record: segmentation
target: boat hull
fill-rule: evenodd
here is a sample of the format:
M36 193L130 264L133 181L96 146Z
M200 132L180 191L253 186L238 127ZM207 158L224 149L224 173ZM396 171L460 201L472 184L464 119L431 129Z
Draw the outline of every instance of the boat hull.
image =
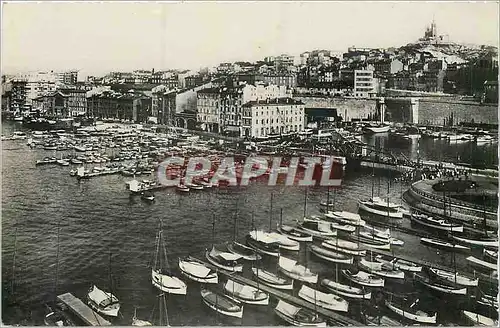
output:
M218 276L215 272L203 277L198 276L188 271L185 267L183 263L183 261L179 260L179 268L181 273L188 278L194 281L202 283L211 284L217 284L218 282Z
M243 266L242 264L238 264L234 266L230 266L224 265L220 263L216 260L210 255L210 251L207 251L206 254L206 259L213 265L221 269L231 272L242 272L243 270Z
M282 279L281 279L275 275L268 272L256 268L252 268L253 275L257 277L257 279L266 285L277 289L284 290L292 290L293 288L293 280L289 280L289 281Z
M348 257L342 254L329 251L325 249L321 249L320 247L312 247L316 245L312 245L310 248L311 253L312 253L319 258L330 262L337 263L347 264L351 264L353 263L353 259L352 257ZM333 256L329 256L330 254L332 255L337 253L338 257Z
M322 279L321 285L331 292L351 299L363 299L367 300L371 299L371 292L364 293L363 289L349 286L345 285L332 281L328 279Z
M366 202L362 202L359 202L359 209L371 214L378 215L376 216L388 218L386 217L388 217L392 219L402 219L403 217L403 213L401 212L391 212L379 210L369 207Z
M391 303L387 301L386 300L386 305L390 310L399 315L410 320L421 323L426 324L436 324L437 314L434 314L434 316L424 316L411 313L403 310L396 307Z
M187 293L187 287L185 283L177 277L173 276L165 275L155 271L156 270L152 270L152 283L155 287L164 292L171 294L186 295Z
M231 311L227 309L225 309L219 306L217 306L217 302L215 303L209 300L207 296L211 293L204 290L202 290L202 299L205 304L210 308L215 311L224 315L239 318L241 319L243 315L243 307L239 306L230 299L226 297L218 295L216 297L220 298L222 302L223 301L234 304L234 305L237 309L238 310Z

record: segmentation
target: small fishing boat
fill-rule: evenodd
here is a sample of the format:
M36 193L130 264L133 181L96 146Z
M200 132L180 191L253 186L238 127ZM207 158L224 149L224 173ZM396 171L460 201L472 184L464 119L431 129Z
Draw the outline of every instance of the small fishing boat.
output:
M426 324L435 324L437 317L437 313L434 313L434 315L430 315L422 311L418 310L414 310L411 305L405 309L404 307L398 307L392 302L386 300L385 303L388 308L395 313L403 317L416 322Z
M218 250L214 247L210 251L206 250L206 257L209 262L214 265L222 269L232 272L243 272L243 265L241 262L242 256L229 252L225 252Z
M367 231L360 231L359 233L360 237L363 237L364 239L373 240L380 242L384 245L389 244L389 245L402 246L404 245L404 241L396 238L390 237L380 237Z
M185 185L181 184L180 184L176 186L176 190L181 193L186 193L190 191L190 188Z
M348 255L344 253L337 252L320 247L316 245L311 245L309 248L312 253L318 257L325 260L330 262L337 263L352 264L353 262L353 257Z
M321 285L331 292L348 298L355 299L364 299L369 300L371 297L371 292L367 292L363 289L343 284L327 279L323 279L321 282Z
M359 214L349 212L345 211L328 211L328 212L324 214L324 217L330 220L331 220L344 224L356 226L362 226L366 224L367 223L363 220L362 220Z
M449 242L441 240L429 238L421 238L420 240L422 244L424 244L432 247L445 249L459 251L466 251L470 250L470 248L465 246L453 244Z
M64 311L61 307L61 304L56 304L56 307L53 309L47 305L46 305L48 312L44 317L44 324L47 326L76 326L76 325L73 321Z
M276 239L269 237L267 232L255 230L250 232L247 236L247 245L254 249L259 253L276 257L280 256L279 255L279 246Z
M170 269L168 264L167 253L165 245L163 239L163 231L160 223L160 228L157 235L156 242L156 252L154 257L154 261L153 265L151 269L151 279L153 286L164 292L174 294L186 295L187 291L187 287L185 283L181 280L175 276L170 273Z
M390 126L389 125L385 125L379 124L381 125L373 125L365 126L364 129L365 132L370 134L385 133L389 132L390 128Z
M469 264L480 269L485 270L493 271L498 269L498 267L496 263L492 263L485 261L484 261L473 256L469 256L465 259L469 262Z
M210 308L214 310L219 313L229 316L238 318L242 318L243 314L243 307L238 302L234 301L228 297L205 289L201 289L201 296L204 303Z
M328 239L321 243L321 246L325 248L351 255L361 256L365 256L366 254L366 250L361 250L357 244L353 242L336 238L334 239Z
M467 288L456 285L455 286L451 286L447 284L443 284L436 282L432 282L428 279L415 273L414 274L414 279L425 286L432 290L449 295L466 295L467 291Z
M370 225L366 223L363 226L364 231L370 232L374 236L387 239L391 237L390 230L389 228L383 230Z
M487 249L483 249L483 254L484 258L492 263L498 263L498 251L491 250Z
M282 234L275 232L272 232L268 233L268 237L275 239L279 247L279 248L291 251L299 251L300 249L300 244L298 241L292 240Z
M155 200L155 197L153 193L147 191L142 193L141 194L141 198L142 200L151 202Z
M274 288L282 290L293 290L293 280L288 278L281 277L275 274L265 270L257 268L252 268L252 272L254 276L256 276L258 280L267 285Z
M383 263L392 268L397 269L408 272L421 272L422 270L422 266L420 266L412 262L401 259L395 258L387 258L382 255L377 255L375 258L377 262Z
M499 244L498 238L477 239L472 239L455 236L452 236L452 238L462 243L473 246L484 247L488 247L492 248L497 249Z
M363 286L372 287L383 287L385 282L383 278L377 276L360 270L355 274L354 274L349 270L346 269L341 271L343 273L345 277L354 282Z
M196 190L202 190L204 189L203 185L199 184L191 183L193 184L189 184L185 186L189 188L189 189Z
M269 295L266 293L256 288L246 285L244 285L229 279L225 284L224 289L227 295L237 301L248 304L261 305L269 305Z
M316 314L310 310L292 305L280 299L275 309L275 313L282 319L288 323L294 326L315 327L326 327L326 321L321 318Z
M120 308L120 304L116 296L109 292L104 291L93 285L90 289L87 295L87 299L89 306L98 312L98 313L103 314L108 316L117 317Z
M282 226L278 226L277 230L282 234L289 238L289 239L294 240L300 242L312 242L313 239L311 235L299 231L295 228L290 226L284 225L280 225Z
M342 298L334 294L325 293L314 289L306 285L302 285L302 286L298 293L298 296L303 299L318 306L328 309L340 312L348 312L348 302Z
M390 250L391 249L391 245L390 241L383 241L377 240L373 238L368 238L360 235L356 236L351 235L348 239L359 242L362 245L366 248L366 247L374 249L386 250Z
M435 277L444 280L464 286L469 286L473 287L478 286L479 280L479 278L473 279L470 278L460 274L442 270L437 269L433 268L429 268L429 273Z
M497 327L498 325L498 321L480 314L465 310L462 310L462 313L467 322L475 326L493 326Z
M218 284L218 276L216 272L207 267L202 263L194 260L188 259L179 259L179 268L182 274L183 274L190 279L200 283L213 284Z
M397 204L389 203L383 200L379 197L373 197L366 201L358 201L359 209L364 211L368 213L377 215L381 217L387 217L393 219L403 219L403 213L400 209L401 206Z
M391 266L388 266L383 263L377 262L368 261L363 258L359 261L359 266L363 268L372 273L382 277L396 279L404 279L404 272L396 269L391 268Z
M356 227L352 225L340 223L341 222L332 222L331 225L332 229L339 231L342 231L348 233L354 233L356 229Z
M297 264L297 261L281 256L279 257L278 266L279 270L288 277L305 282L313 283L317 283L318 275L312 272L307 268L301 264Z
M297 230L318 238L325 238L332 237L337 235L336 231L331 229L331 224L328 222L317 222L305 221L297 227Z
M430 216L423 214L417 214L415 213L410 215L410 221L414 222L423 226L442 231L455 232L463 232L463 225L451 223L446 220L442 219L436 219Z
M227 243L227 248L230 252L238 255L242 257L243 259L251 261L256 261L261 260L262 256L256 253L253 248L244 245L235 241Z

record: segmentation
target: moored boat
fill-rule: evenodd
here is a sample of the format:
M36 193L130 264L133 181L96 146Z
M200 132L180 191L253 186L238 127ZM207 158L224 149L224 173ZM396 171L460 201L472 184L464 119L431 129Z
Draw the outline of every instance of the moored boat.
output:
M415 273L414 274L415 281L417 281L432 290L449 295L454 295L458 296L467 294L467 289L466 287L458 286L459 285L452 286L449 284L442 284L438 282L432 282L428 279Z
M480 314L465 310L462 310L462 313L467 322L476 326L498 326L498 321Z
M427 238L421 238L420 240L422 244L423 244L437 248L450 249L448 250L465 251L470 250L470 248L465 246L453 244L449 242L437 239Z
M337 252L315 245L311 245L309 249L312 253L318 257L327 261L335 263L352 264L353 262L353 257L345 254L346 253Z
M349 270L346 269L341 271L343 273L345 277L354 282L363 286L372 287L383 287L385 282L383 278L377 276L360 270L355 274L354 274Z
M254 250L253 248L249 247L235 241L234 241L227 244L227 248L230 252L241 256L243 259L251 261L257 261L261 259L261 255L257 254Z
M278 266L279 270L288 277L305 282L313 283L317 283L318 277L316 273L311 272L308 268L303 265L297 263L297 261L281 256L279 257Z
M498 251L490 250L489 249L485 249L484 248L483 253L484 258L492 263L498 263Z
M277 243L279 248L291 251L299 251L300 249L300 243L297 241L290 239L282 234L275 232L272 232L268 233L268 237L275 239Z
M224 287L224 289L227 295L236 300L243 303L259 305L268 305L269 301L269 295L266 293L256 288L249 286L241 284L232 280L228 279Z
M416 322L426 324L435 324L437 317L437 313L434 313L434 315L430 315L422 311L418 310L413 310L411 306L405 310L404 307L399 307L395 305L395 304L391 302L386 300L385 303L388 308L395 313L403 317Z
M365 256L366 254L366 250L363 250L359 248L358 244L357 244L353 242L336 238L334 239L328 239L321 243L321 246L325 248L351 255L361 256Z
M349 212L345 211L328 211L328 212L324 214L324 217L337 222L350 225L357 226L362 226L367 223L363 220L362 220L359 214Z
M387 265L383 263L377 262L368 261L362 257L358 265L361 267L372 273L382 277L396 279L404 279L404 272Z
M369 300L371 297L371 292L368 292L363 289L343 284L328 279L324 279L321 281L321 285L331 292L348 298L355 299L364 299Z
M480 269L485 270L493 271L498 270L498 267L496 263L491 263L477 258L473 256L468 256L466 259L470 265L471 265Z
M201 296L204 303L210 308L214 310L219 313L229 316L238 318L242 318L243 314L243 306L239 305L238 302L234 301L228 297L211 291L206 289L201 289Z
M116 296L109 292L104 291L93 285L90 289L87 295L87 299L89 306L98 312L98 313L114 317L117 317L120 309L120 304Z
M464 286L478 286L479 282L479 278L473 279L472 279L461 274L457 272L457 273L441 270L434 268L429 268L428 272L435 277L444 280Z
M303 299L318 306L331 310L342 312L348 312L348 302L342 298L334 294L326 293L317 290L310 287L306 285L302 285L302 286L298 293L298 296Z
M331 229L331 226L329 222L317 222L305 221L297 227L297 231L298 230L305 233L317 238L327 238L332 237L337 235L336 231Z
M268 232L255 230L250 232L247 236L247 245L254 249L256 251L261 254L277 257L279 256L279 247L278 242L274 239L268 236Z
M190 279L201 283L214 284L218 283L218 276L216 272L207 267L202 263L194 260L186 259L179 259L179 268L182 274L183 274Z
M403 219L403 213L400 209L400 205L384 202L381 198L377 197L373 197L366 201L358 201L359 209L371 214L377 215L381 217L387 217L393 219Z
M206 257L209 262L214 265L222 269L232 272L243 272L243 265L241 262L242 256L233 253L220 251L214 247L210 251L206 250Z
M284 278L265 270L257 268L252 268L252 272L254 276L256 276L258 280L269 286L277 289L286 290L293 290L293 280L289 278Z
M282 319L294 326L317 327L326 327L326 321L321 318L313 312L305 308L295 306L288 303L280 299L275 309L275 313Z
M301 242L312 242L313 239L311 235L299 231L295 228L290 226L285 225L281 225L277 228L278 232L279 232L289 238L289 239Z
M498 249L499 243L498 238L478 239L473 239L456 236L452 236L453 239L462 243L473 246L482 247L488 247L496 249Z
M401 259L396 258L392 258L388 259L381 255L377 255L375 259L377 261L385 264L396 269L409 272L421 272L423 267L412 262Z
M442 231L455 232L463 232L463 225L451 223L446 220L442 219L436 219L430 216L423 214L410 214L410 221L414 222L423 226Z

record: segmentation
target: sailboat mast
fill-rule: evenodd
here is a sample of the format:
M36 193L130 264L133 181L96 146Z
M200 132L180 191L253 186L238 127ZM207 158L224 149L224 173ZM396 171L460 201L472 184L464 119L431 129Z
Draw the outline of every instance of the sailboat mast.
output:
M326 208L328 214L329 211L330 195L330 187L327 187L327 201Z
M270 216L269 227L269 231L272 231L272 221L273 205L273 193L271 192L270 209Z
M17 234L18 230L17 225L16 225L14 237L14 249L13 258L12 277L12 288L11 286L12 292L12 296L14 296L15 284L15 269L16 261L17 243Z
M56 260L56 271L55 276L54 295L54 303L56 300L57 295L58 277L58 268L59 250L60 232L60 220L58 220L57 229L57 241Z
M304 210L303 217L306 218L307 204L307 197L308 189L306 186L305 190L304 205Z

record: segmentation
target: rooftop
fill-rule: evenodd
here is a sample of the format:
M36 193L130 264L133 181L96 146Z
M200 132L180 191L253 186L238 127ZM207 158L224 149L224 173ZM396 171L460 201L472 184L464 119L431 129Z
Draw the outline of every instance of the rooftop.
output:
M291 105L304 105L303 101L296 100L292 98L286 97L282 98L278 98L268 99L264 100L250 101L244 104L243 103L243 107L250 107L262 105L276 105L280 106Z

